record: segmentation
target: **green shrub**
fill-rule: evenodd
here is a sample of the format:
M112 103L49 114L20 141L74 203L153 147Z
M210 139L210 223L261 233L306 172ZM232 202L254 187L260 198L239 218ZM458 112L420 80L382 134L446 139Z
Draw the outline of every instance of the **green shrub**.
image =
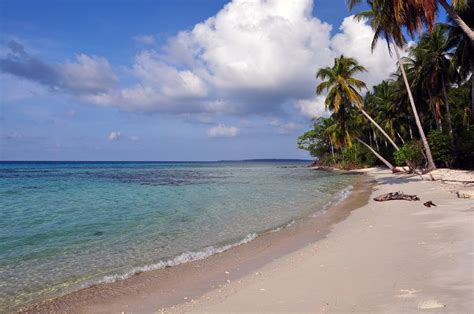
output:
M324 166L333 167L338 165L340 161L341 157L340 154L336 153L335 153L334 157L332 154L326 154L319 158L318 163L319 165Z
M403 145L399 150L394 152L394 159L397 166L403 166L407 165L411 169L419 168L423 166L425 161L422 151L422 147L420 141L413 141Z
M451 140L449 135L444 134L438 130L431 130L428 136L428 140L434 162L438 165L441 165L446 167L450 167L453 163L454 159L450 147Z
M347 147L343 149L342 153L341 168L345 169L349 169L365 167L374 165L376 161L375 156L364 146L358 143L354 143L351 147Z

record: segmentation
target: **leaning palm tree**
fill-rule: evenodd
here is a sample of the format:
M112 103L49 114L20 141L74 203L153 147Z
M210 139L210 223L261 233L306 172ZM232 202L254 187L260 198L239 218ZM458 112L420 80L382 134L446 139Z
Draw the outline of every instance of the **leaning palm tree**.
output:
M396 150L400 150L398 146L386 132L363 108L363 99L359 92L364 88L367 88L364 82L353 77L354 74L367 71L364 67L359 64L354 58L347 58L342 55L335 59L333 67L328 67L320 69L317 74L317 78L325 80L317 86L316 91L319 96L324 90L328 92L325 102L326 110L331 110L337 113L345 114L348 109L343 106L354 106L383 134Z
M367 0L370 9L359 13L355 15L355 18L359 20L368 20L375 33L372 43L372 51L374 48L379 38L385 39L390 53L392 44L393 45L409 98L415 120L425 151L428 163L428 169L431 170L436 168L428 142L421 123L410 87L402 60L400 56L399 47L406 45L406 40L404 36L400 25L397 19L395 9L392 1L388 0ZM348 0L350 9L356 4L360 2L360 0Z
M351 58L347 58L342 55L335 59L333 67L328 67L320 69L317 73L317 78L324 80L315 88L318 95L326 91L328 92L325 101L326 109L333 111L339 124L339 133L342 133L347 146L352 146L352 141L354 130L347 125L348 121L355 120L350 118L351 113L356 107L372 123L373 123L398 151L399 148L390 137L372 118L363 108L363 99L359 92L366 87L364 82L353 77L353 75L367 70L363 66L359 65L355 59ZM357 136L355 136L356 140L368 148L383 162L392 170L393 166L379 154Z
M464 33L466 37L470 40L470 44L474 46L474 31L472 28L472 23L470 26L466 18L469 18L469 13L466 13L466 9L472 13L472 9L474 6L474 0L453 0L451 5L448 4L446 0L439 0L439 2L447 12L449 16L457 25ZM472 22L472 15L470 18Z

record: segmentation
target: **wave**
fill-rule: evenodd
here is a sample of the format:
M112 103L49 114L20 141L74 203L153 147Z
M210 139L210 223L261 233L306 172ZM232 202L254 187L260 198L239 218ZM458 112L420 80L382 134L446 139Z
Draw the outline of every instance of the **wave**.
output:
M94 284L110 283L115 282L119 280L123 280L128 278L139 273L156 270L179 265L185 263L193 261L202 260L216 254L221 253L230 249L238 246L252 241L258 236L257 233L251 233L238 242L226 245L219 247L210 246L203 249L199 251L193 251L185 252L170 259L162 261L152 264L133 268L125 273L111 275L103 277L100 281Z
M351 194L353 190L353 186L349 185L340 191L327 203L318 211L312 215L310 216L314 218L318 216L330 208L330 207L335 205L343 201L348 198Z
M274 233L272 232L277 232L285 228L287 228L293 225L294 223L295 225L295 220L293 220L291 221L285 225L278 227L269 231L269 232Z
M340 202L348 198L351 194L353 190L353 186L351 185L349 185L349 186L345 188L338 193L336 197L336 202Z

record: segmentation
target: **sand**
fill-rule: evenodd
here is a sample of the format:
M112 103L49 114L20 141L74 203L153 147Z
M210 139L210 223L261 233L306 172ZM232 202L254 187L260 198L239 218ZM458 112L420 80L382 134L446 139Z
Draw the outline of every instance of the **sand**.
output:
M376 312L407 313L414 312L453 313L472 313L474 309L474 200L459 198L448 185L439 182L423 181L420 176L392 175L388 171L373 169L367 172L378 181L372 197L383 193L401 191L410 194L417 194L422 200L418 202L398 201L376 202L371 199L368 204L351 212L349 217L335 225L326 237L268 263L236 281L224 281L221 287L213 290L196 299L185 299L185 303L163 310L170 312L309 312L317 313L332 312ZM429 199L438 206L427 208L422 204Z

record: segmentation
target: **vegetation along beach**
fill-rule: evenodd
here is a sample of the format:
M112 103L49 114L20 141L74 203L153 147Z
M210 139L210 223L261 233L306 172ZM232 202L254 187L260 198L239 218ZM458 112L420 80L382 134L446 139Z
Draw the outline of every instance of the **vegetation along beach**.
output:
M474 0L363 0L333 1L326 0L96 1L4 0L0 2L0 278L0 313L373 313L473 313L474 302Z

